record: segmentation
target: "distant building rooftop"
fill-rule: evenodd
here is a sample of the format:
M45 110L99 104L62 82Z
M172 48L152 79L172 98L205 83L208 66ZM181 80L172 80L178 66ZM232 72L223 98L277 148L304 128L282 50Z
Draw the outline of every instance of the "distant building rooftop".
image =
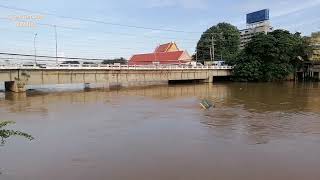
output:
M139 54L134 55L131 57L129 61L129 65L141 65L156 64L154 63L161 64L181 64L185 63L190 62L192 58L191 57L188 53L187 51L183 51L179 49L175 42L171 42L169 43L163 44L158 46L153 53Z

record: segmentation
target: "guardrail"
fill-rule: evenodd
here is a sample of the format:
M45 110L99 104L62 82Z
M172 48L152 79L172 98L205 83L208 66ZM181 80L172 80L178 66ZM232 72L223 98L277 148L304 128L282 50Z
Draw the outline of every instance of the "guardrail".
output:
M90 70L94 69L99 70L148 70L174 70L195 69L201 69L205 70L214 69L224 69L229 70L234 69L232 68L234 67L225 65L223 66L205 66L177 65L116 65L94 64L67 64L51 65L21 64L13 64L1 65L0 63L0 69L67 69L75 69Z

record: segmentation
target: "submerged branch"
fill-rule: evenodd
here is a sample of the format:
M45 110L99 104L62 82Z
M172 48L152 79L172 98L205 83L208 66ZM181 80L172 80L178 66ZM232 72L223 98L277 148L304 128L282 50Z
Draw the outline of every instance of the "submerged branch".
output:
M5 122L0 122L0 134L1 140L0 145L4 145L6 141L6 139L11 137L12 136L18 136L23 137L31 141L32 140L35 138L33 137L29 134L19 131L3 129L2 128L10 124L15 124L15 122L11 121L3 121Z

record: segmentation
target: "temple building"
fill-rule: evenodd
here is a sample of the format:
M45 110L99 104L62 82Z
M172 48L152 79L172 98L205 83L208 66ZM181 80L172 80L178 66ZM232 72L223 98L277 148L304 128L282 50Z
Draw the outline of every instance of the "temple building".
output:
M180 50L175 42L169 42L171 43L163 44L158 46L153 53L141 54L137 54L132 56L129 61L129 65L142 65L161 64L184 64L190 62L191 62L192 58L187 51L181 50Z

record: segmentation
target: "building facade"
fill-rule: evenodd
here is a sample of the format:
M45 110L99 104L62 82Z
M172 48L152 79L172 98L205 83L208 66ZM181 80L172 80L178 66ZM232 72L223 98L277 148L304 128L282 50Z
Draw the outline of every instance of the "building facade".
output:
M307 37L307 40L311 48L311 51L308 57L308 61L305 61L301 69L297 71L297 76L299 80L314 80L319 81L320 79L320 32L314 32L316 33L312 33L310 37Z
M266 34L273 31L273 27L271 26L269 22L261 22L263 23L259 23L252 25L248 25L246 29L240 30L240 48L243 49L246 45L249 41L250 42L253 36L258 33L262 33Z
M311 37L309 39L310 46L312 47L312 51L309 58L312 61L320 62L320 32L315 32L317 33L312 33Z

